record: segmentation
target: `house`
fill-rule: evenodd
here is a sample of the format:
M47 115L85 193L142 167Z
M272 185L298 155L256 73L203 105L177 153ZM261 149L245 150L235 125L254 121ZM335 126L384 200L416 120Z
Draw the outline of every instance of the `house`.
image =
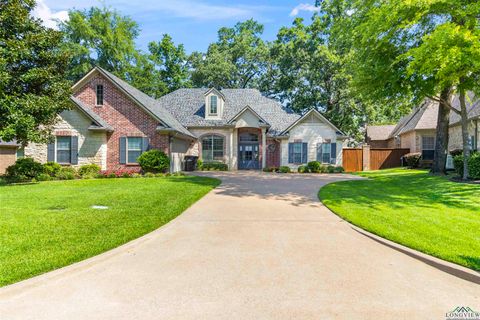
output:
M366 135L365 142L372 148L389 148L389 144L388 142L390 135L396 126L394 125L369 125L366 129Z
M424 103L413 109L411 113L403 117L394 127L387 136L386 132L390 130L391 126L367 126L366 142L381 145L385 145L389 148L403 148L410 149L410 152L422 153L422 161L431 162L434 158L434 154L436 134L436 129L438 117L438 102L427 99ZM469 123L469 142L472 150L480 150L478 144L479 133L478 130L478 124L480 116L480 101L470 94L470 98L467 104ZM460 116L456 112L451 112L449 122L449 143L448 148L449 152L463 149ZM458 110L460 109L458 96L454 96L452 106Z
M284 107L274 100L263 96L257 89L179 89L158 99L150 97L104 69L95 67L73 86L72 108L61 113L53 131L55 140L48 144L31 143L19 152L25 156L30 156L41 162L54 161L61 164L77 166L93 163L97 164L104 170L116 170L124 168L139 169L137 158L143 152L149 149L160 149L171 157L171 171L181 170L184 155L196 155L205 162L224 162L230 170L245 169L258 169L274 166L289 166L293 169L310 161L317 160L327 164L342 165L342 148L347 137L317 111L313 109L301 116Z

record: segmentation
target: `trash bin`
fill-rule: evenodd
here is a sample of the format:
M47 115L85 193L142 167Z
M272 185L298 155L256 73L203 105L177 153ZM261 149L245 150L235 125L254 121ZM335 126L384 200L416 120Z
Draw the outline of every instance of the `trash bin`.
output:
M197 156L185 156L184 159L184 171L194 171L196 168L196 166L198 158Z

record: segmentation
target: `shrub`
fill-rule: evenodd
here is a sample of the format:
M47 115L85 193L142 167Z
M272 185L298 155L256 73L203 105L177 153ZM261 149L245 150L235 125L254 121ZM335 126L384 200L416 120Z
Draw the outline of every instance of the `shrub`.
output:
M5 178L10 182L21 182L30 181L35 178L40 174L44 172L43 169L43 165L31 158L27 157L19 159L12 165L7 168Z
M86 164L88 165L83 165L79 168L78 173L81 177L88 176L93 176L99 173L101 169L98 165L94 164Z
M203 166L203 161L200 159L198 159L196 164L197 170L202 170Z
M55 177L62 167L61 165L55 162L48 162L43 165L44 173L50 176L51 177Z
M480 153L473 153L470 157L468 161L468 165L469 173L470 178L475 179L480 179Z
M337 173L343 173L345 171L343 167L341 166L337 166L336 168L335 166L334 172Z
M321 168L322 166L320 162L316 161L310 161L312 162L308 162L307 166L309 171L313 173L319 173L321 172Z
M151 172L146 172L144 175L144 177L149 178L154 178L156 176L155 173Z
M267 167L263 168L263 171L266 172L278 172L279 168L277 167L271 166L273 167Z
M297 170L299 174L300 173L308 173L308 169L307 166L301 165L300 165Z
M327 166L326 169L327 173L334 173L335 171L335 167L331 165Z
M202 169L200 170L209 171L227 171L228 169L228 165L224 163L218 162L206 162L202 164Z
M286 166L280 166L279 168L279 172L282 173L290 173L291 171L290 167Z
M453 158L454 169L457 174L461 177L463 177L464 168L464 164L463 163L464 159L463 154L458 154L460 155L455 155Z
M155 174L155 177L165 177L165 174L163 173L159 173Z
M56 178L60 180L72 180L76 178L77 174L75 168L67 166L68 167L62 167L58 173L56 174Z
M141 167L144 172L150 172L155 173L168 171L170 164L170 160L165 153L161 151L156 149L152 149L141 154L137 161Z
M320 173L327 173L327 166L323 165L321 165L320 169Z
M49 174L45 173L42 173L40 174L36 177L37 182L38 181L48 181L53 179Z
M142 176L138 173L134 173L130 175L132 176L130 177L135 178L141 178Z
M421 157L421 153L408 153L403 156L406 163L409 168L418 168L420 161Z

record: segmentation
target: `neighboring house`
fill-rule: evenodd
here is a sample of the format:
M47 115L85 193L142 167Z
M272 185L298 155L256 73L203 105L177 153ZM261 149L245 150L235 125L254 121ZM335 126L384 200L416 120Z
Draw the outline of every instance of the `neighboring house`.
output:
M389 144L388 141L391 133L395 129L396 125L371 125L366 127L366 137L365 142L372 148L389 148Z
M422 153L422 160L431 162L434 158L434 154L436 134L436 129L438 117L438 102L427 100L423 104L416 108L409 114L401 119L398 123L383 141L381 141L381 135L377 135L377 131L382 131L382 135L389 130L390 126L367 126L367 143L371 141L376 144L387 145L388 148L406 148L413 152ZM472 150L479 150L478 140L479 136L478 126L480 115L480 100L475 99L473 95L471 95L467 106L469 119L469 143ZM456 112L450 112L449 144L448 149L449 152L462 149L462 141L460 117ZM459 109L459 99L456 95L451 103L454 108Z
M139 169L137 158L143 152L149 149L160 149L171 157L171 171L181 171L184 155L195 155L205 162L216 161L226 163L230 170L243 169L259 169L269 166L289 166L295 168L310 161L318 160L325 164L342 165L342 148L347 137L317 111L312 110L301 116L284 107L274 100L263 96L256 89L179 89L158 99L152 98L107 71L96 67L73 86L72 108L61 113L53 132L55 139L50 145L30 143L21 152L41 162L54 161L61 164L77 166L90 163L98 164L103 170L115 170L125 168Z
M10 142L5 142L1 140L0 141L0 174L3 174L8 166L9 166L15 162L17 158L18 149L19 145L14 141Z

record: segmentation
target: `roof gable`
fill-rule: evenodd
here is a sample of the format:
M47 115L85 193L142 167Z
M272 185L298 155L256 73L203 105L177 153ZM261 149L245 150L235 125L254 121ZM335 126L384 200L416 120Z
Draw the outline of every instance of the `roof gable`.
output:
M239 119L247 112L250 112L259 120L260 124L265 124L263 125L269 126L268 122L264 119L254 110L249 106L248 105L237 114L228 121L229 124L233 124L234 123Z
M73 86L71 90L75 91L82 87L91 77L97 74L100 74L110 82L130 99L161 124L161 126L167 129L171 129L189 137L194 137L190 132L177 121L166 109L159 106L158 101L132 86L123 80L117 77L111 73L99 67L95 67Z
M345 134L328 120L319 112L315 109L311 109L293 123L286 129L282 133L285 134L293 128L307 119L312 116L316 117L322 122L326 124L331 127L335 131L337 135L341 135L344 136Z
M104 120L97 114L95 113L89 108L79 99L75 97L71 96L70 98L74 105L97 126L91 128L93 129L109 131L113 131L113 128Z

